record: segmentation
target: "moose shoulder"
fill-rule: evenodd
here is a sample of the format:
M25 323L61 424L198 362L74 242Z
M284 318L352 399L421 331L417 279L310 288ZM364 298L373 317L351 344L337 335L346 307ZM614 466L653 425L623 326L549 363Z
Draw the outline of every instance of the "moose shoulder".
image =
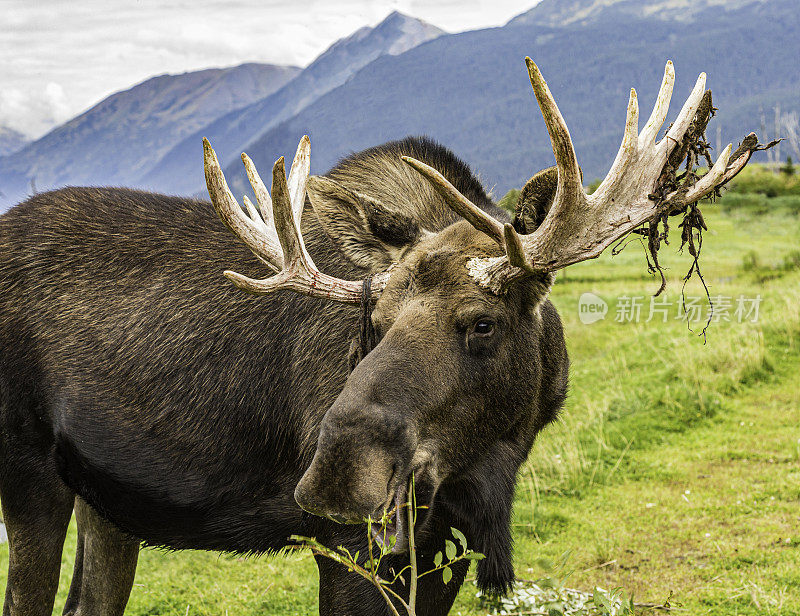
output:
M516 474L540 429L555 417L566 396L568 363L559 316L547 299L556 269L596 256L617 239L643 224L678 211L717 188L744 167L757 142L750 140L732 155L730 145L707 174L677 188L664 180L689 148L684 139L705 94L703 75L664 139L655 141L667 113L674 75L668 63L655 109L640 136L635 91L631 95L622 147L607 177L594 194L585 195L569 132L536 66L528 60L529 75L553 143L557 168L532 177L512 222L493 204L469 169L448 150L426 139L409 138L348 157L324 177L308 178L310 143L302 139L287 179L282 158L274 165L271 195L248 158L243 157L258 205L234 201L209 143L205 144L206 180L214 207L233 235L217 221L208 203L126 190L71 188L35 196L0 217L0 497L11 544L4 616L51 613L65 532L75 500L80 537L66 614L122 614L130 590L139 542L168 547L263 553L284 548L292 535L315 536L323 543L365 553L364 518L396 508L394 549L381 566L399 572L409 561L405 516L399 514L412 476L422 511L415 524L420 571L428 570L451 526L487 557L478 564L477 579L481 589L504 592L513 581L510 517ZM387 607L377 590L336 563L319 558L321 614L386 615ZM420 578L417 615L446 615L466 574L468 561L460 561L446 586L437 575ZM409 591L399 579L393 588L402 598Z

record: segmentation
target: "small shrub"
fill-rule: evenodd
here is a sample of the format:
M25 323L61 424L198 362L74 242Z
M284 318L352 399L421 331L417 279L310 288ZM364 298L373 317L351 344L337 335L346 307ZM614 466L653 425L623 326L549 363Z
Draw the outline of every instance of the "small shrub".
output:
M751 272L757 270L760 266L758 255L754 250L750 250L743 256L742 261L742 270L746 272Z
M587 195L588 194L592 194L595 192L602 182L602 179L598 178L597 178L591 182L586 188Z
M750 164L730 182L730 193L749 194L762 194L769 198L790 195L800 196L800 179L794 172L792 166L792 173L775 173L760 164Z
M800 250L793 250L783 256L781 261L768 264L761 263L758 254L752 250L743 255L741 269L744 272L752 275L761 282L781 277L800 268Z
M783 261L782 269L786 271L792 271L800 269L800 250L794 250L785 255Z

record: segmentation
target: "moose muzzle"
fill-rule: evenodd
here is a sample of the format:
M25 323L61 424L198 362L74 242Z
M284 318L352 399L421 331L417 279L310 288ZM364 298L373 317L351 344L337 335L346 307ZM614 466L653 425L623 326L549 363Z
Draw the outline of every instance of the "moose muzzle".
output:
M393 509L399 492L404 492L417 440L415 427L400 413L379 405L364 405L355 400L347 401L348 395L341 396L326 414L322 423L316 452L311 464L296 487L295 498L300 507L311 513L345 523L361 523L369 516L380 517L383 511Z

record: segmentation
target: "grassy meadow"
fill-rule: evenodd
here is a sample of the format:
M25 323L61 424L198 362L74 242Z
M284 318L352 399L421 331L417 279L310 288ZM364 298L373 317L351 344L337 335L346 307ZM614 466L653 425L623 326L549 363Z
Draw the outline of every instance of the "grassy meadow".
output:
M683 276L690 264L689 254L678 255L679 230L659 255L670 285L651 316L651 297L659 282L647 273L644 252L637 239L618 255L570 267L560 275L551 296L564 319L572 362L570 397L560 420L542 433L519 477L513 530L517 576L530 580L572 572L565 585L585 590L621 587L639 603L669 603L690 615L800 614L800 251L800 183L751 168L720 202L703 206L709 230L705 232L701 267L717 308L704 341L677 315ZM305 552L274 558L244 559L209 553L144 550L127 614L187 615L317 614L317 581L314 559ZM492 608L477 598L474 584L466 583L452 614L489 614ZM592 293L608 304L606 317L588 325L580 320L579 305L583 293ZM690 325L700 333L708 309L702 285L696 277L686 284L687 306L698 306L700 319ZM55 613L60 613L67 591L75 548L74 523L63 558L62 582ZM0 546L0 588L5 586L7 546ZM545 561L557 562L566 553L566 565L553 572Z

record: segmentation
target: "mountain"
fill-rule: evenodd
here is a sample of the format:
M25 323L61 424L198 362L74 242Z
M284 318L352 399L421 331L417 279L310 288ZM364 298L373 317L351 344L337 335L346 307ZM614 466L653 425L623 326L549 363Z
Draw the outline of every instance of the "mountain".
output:
M31 179L35 180L38 189L43 190L66 184L93 184L132 185L178 141L216 118L275 92L299 72L300 68L251 63L229 68L204 70L176 75L163 75L151 78L127 90L111 95L87 111L12 155L0 158L0 189L5 195L5 204L12 204L27 195Z
M750 4L754 4L754 0L578 0L544 0L535 7L511 20L509 25L532 25L556 27L577 24L599 23L622 19L647 19L651 18L669 21L688 22L694 21L699 14L711 9L721 12L738 9ZM762 3L769 0L755 0Z
M16 153L0 158L0 209L27 194L32 176L40 190L62 183L114 183L184 194L203 194L201 136L208 136L219 154L235 193L247 189L239 153L247 150L265 174L279 155L292 156L303 133L312 136L312 171L322 173L347 153L411 134L427 134L448 146L465 159L497 195L524 183L533 172L554 163L549 140L527 78L523 58L530 54L542 69L568 123L587 182L606 173L621 138L629 87L637 87L643 117L649 114L667 58L674 60L678 77L669 118L673 119L700 71L707 71L719 112L708 130L711 143L734 141L759 126L763 109L768 116L777 103L785 111L798 110L800 95L800 19L795 0L725 0L621 0L546 0L502 27L448 35L420 21L396 13L374 28L365 28L338 42L304 70L252 65L155 78L116 95ZM266 75L273 75L278 82L265 84Z
M442 142L470 163L496 195L523 184L534 171L554 164L550 143L528 81L523 58L528 54L538 62L568 123L587 182L605 174L617 151L624 124L629 88L636 86L644 119L649 115L668 58L675 62L677 80L668 122L674 118L701 71L707 71L719 112L708 129L713 144L720 125L723 145L759 128L760 108L770 110L778 102L784 110L797 109L800 89L797 60L800 56L800 21L795 0L754 1L734 9L720 11L714 0L694 0L697 10L689 22L650 17L626 16L555 27L514 21L503 27L442 36L398 56L378 58L344 83L245 147L264 174L279 155L292 156L301 135L309 133L312 143L312 171L320 174L347 153L411 134L426 134ZM224 169L237 194L246 187L241 161L234 161ZM663 0L636 3L660 6Z
M380 57L398 55L424 42L442 35L443 31L425 22L394 11L374 28L363 27L350 36L335 43L285 86L273 94L248 106L225 115L199 130L192 133L168 152L141 180L140 184L150 189L175 193L194 192L204 185L202 163L202 138L207 136L221 157L223 164L236 160L250 142L264 132L297 114L321 96L343 84L362 68Z
M0 126L0 157L16 152L26 145L30 140L23 134L9 127L4 126Z

